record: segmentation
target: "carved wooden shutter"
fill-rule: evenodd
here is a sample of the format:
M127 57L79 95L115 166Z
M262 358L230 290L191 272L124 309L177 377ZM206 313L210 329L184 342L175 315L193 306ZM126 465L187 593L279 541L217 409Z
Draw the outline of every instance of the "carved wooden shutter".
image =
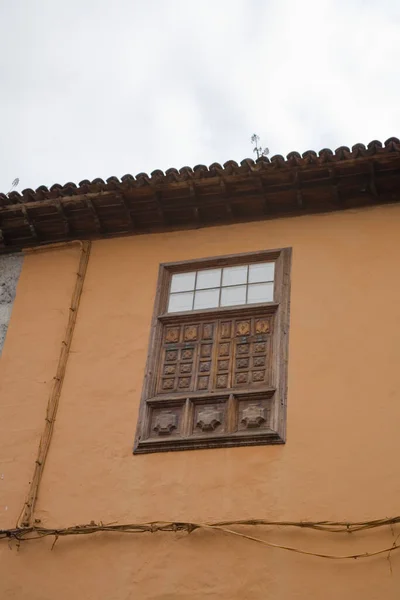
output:
M228 319L226 318L210 320L198 319L188 324L170 323L163 327L160 370L157 375L156 394L184 394L188 392L215 392L228 389L255 388L259 386L271 385L271 338L273 317L260 315Z

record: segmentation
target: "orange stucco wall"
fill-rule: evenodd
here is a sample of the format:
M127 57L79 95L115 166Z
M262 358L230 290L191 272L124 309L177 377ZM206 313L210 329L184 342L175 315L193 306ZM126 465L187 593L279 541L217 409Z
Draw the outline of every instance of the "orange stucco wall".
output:
M387 206L374 209L101 241L93 245L52 442L40 490L35 517L51 527L91 522L135 522L153 520L184 520L201 521L256 517L280 520L362 520L399 514L400 481L398 475L400 404L400 281L398 277L400 206ZM287 246L293 247L287 436L287 445L193 451L133 456L132 447L146 358L150 322L159 263ZM192 534L105 535L60 539L51 552L52 539L23 543L18 551L0 540L0 597L37 600L81 598L106 600L145 599L300 599L398 599L400 592L400 553L392 552L390 564L385 555L356 561L332 561L264 547L255 543L214 532L197 531ZM64 330L79 256L78 247L26 256L0 367L0 527L14 526L28 489L48 395ZM371 551L391 545L400 531L389 528L356 535L250 528L246 531L276 543L335 554Z

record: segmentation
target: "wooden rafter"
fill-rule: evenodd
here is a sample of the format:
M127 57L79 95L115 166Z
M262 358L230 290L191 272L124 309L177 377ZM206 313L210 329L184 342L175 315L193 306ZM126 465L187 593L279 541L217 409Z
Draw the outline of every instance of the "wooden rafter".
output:
M38 241L39 238L34 222L30 216L28 210L27 204L21 204L21 209L24 216L24 218L29 227L31 234L35 241Z
M379 196L378 187L377 189L376 172L375 165L373 161L372 161L368 164L369 168L370 178L369 183L369 187L371 192L374 197L378 198Z
M103 233L103 227L99 217L98 212L91 198L87 197L86 196L85 201L85 202L90 211L92 215L93 220L96 226L96 228L99 233Z
M68 236L71 232L71 228L62 203L61 200L57 199L55 200L54 201L54 205L64 226L64 234Z
M136 228L135 220L133 216L132 212L124 195L122 194L117 194L115 198L119 200L125 214L127 218L130 222L133 230L137 229Z
M257 175L259 176L253 177L253 180L255 184L255 185L258 189L261 196L263 200L263 212L268 215L269 209L269 204L270 206L268 194L266 191L263 179L261 175Z
M197 192L196 187L193 182L189 182L189 196L193 205L193 214L195 222L198 223L200 222L200 214L198 202L198 196Z
M224 199L225 209L229 220L234 220L234 216L233 211L231 198L229 192L228 186L225 180L221 177L220 182L221 194Z
M337 174L335 169L333 167L329 169L329 171L331 184L332 200L334 205L339 207L342 203L342 199L340 193Z
M156 203L157 207L157 211L159 216L162 223L166 224L167 222L165 216L165 211L163 206L162 197L162 191L158 190L154 192L154 199Z
M294 187L296 195L296 201L297 205L300 209L304 208L304 200L302 192L302 183L298 169L296 169L294 175Z

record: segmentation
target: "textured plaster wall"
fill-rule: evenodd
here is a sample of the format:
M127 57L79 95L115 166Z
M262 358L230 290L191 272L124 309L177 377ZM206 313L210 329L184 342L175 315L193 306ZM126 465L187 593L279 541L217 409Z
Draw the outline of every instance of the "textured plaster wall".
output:
M400 206L387 206L374 209L94 242L51 447L39 495L36 517L50 527L90 522L136 522L161 519L201 521L259 517L280 520L362 520L399 514L400 486L398 471L400 406L399 340L400 336L400 283L398 273ZM207 450L133 456L132 451L159 263L287 246L293 247L287 437L286 445ZM252 599L303 600L398 599L400 586L400 553L356 561L332 561L291 553L209 531L197 531L191 534L105 535L60 539L51 552L52 540L31 542L11 551L6 543L0 543L0 596L22 600L82 599L97 600ZM0 368L1 399L0 526L14 526L32 471L49 387L67 318L69 302L79 256L78 250L62 250L26 257ZM272 528L247 532L264 536L268 541L313 551L343 555L391 546L400 532L399 528L340 535Z
M21 270L23 261L23 256L19 254L0 256L0 356L1 354L5 339L11 314L13 303L15 298L17 285Z
M76 247L25 257L6 340L0 360L0 527L15 525L24 500L32 474L40 437L43 429L46 405L56 371L59 352L67 321L72 289L75 282L80 251ZM1 564L0 560L0 582L1 578Z

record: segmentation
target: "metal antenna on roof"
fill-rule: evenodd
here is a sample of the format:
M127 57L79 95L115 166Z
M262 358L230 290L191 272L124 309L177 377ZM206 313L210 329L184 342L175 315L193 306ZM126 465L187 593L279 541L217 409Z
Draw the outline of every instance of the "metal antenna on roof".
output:
M254 133L251 138L251 142L254 146L253 150L256 154L258 159L261 157L265 157L269 154L269 150L267 147L263 148L262 147L258 145L260 140L260 137L256 134Z
M19 182L20 181L18 177L14 179L12 183L12 186L7 195L11 193L11 191L12 191L18 186Z

